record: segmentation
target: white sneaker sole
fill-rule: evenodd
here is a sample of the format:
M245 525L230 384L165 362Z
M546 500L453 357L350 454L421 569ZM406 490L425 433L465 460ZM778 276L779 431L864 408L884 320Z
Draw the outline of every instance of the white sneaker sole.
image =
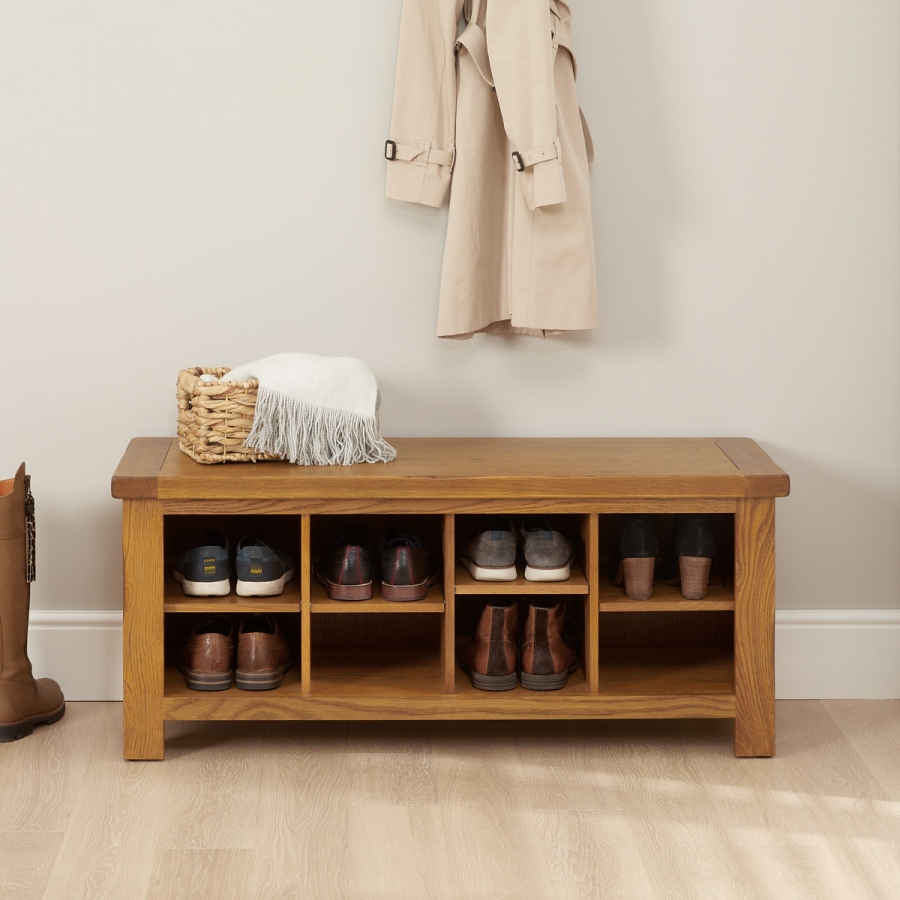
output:
M461 560L474 579L481 581L498 582L506 582L515 581L517 577L517 571L515 565L503 568L499 567L481 567L477 565L470 559L462 556Z
M207 597L218 597L230 595L231 590L230 580L226 579L214 582L197 582L184 579L183 575L177 571L173 571L174 577L182 586L184 594L188 596Z
M255 582L238 580L236 584L236 592L238 596L245 597L259 596L264 597L280 595L283 591L285 584L293 578L294 574L293 567L280 578L275 580L264 582Z
M551 569L543 568L534 568L526 565L524 573L525 580L536 582L553 582L566 581L570 577L572 559L565 566Z

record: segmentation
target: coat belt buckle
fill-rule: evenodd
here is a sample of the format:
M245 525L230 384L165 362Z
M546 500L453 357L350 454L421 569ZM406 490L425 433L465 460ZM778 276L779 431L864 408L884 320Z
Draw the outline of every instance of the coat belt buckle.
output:
M396 160L397 156L397 143L391 140L387 140L385 143L385 158L388 160Z
M518 151L513 151L512 156L515 167L518 172L524 172L525 168L524 160L521 153Z

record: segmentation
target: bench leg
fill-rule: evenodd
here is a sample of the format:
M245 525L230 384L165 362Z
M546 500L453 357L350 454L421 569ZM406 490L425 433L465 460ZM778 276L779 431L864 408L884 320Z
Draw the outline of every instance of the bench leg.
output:
M770 498L740 500L735 516L735 616L734 639L735 667L735 755L739 757L765 757L774 755L775 745L774 620L775 608L775 500Z
M123 666L124 758L131 760L163 759L164 753L164 725L162 704L164 687L164 613L163 609L164 577L163 517L159 502L151 500L125 500L123 506L124 593L123 602Z

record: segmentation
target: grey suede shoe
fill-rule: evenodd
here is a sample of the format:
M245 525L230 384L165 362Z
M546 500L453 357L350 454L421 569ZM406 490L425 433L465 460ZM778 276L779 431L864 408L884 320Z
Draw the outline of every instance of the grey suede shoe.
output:
M476 536L467 545L465 554L461 556L461 560L474 579L483 581L507 582L516 580L517 574L515 563L517 547L516 535L510 519L500 519L491 523L490 527Z
M526 565L524 574L527 580L548 582L565 581L570 577L573 558L572 546L562 534L552 529L548 521L538 517L527 517L522 524L521 531L523 542L523 549Z

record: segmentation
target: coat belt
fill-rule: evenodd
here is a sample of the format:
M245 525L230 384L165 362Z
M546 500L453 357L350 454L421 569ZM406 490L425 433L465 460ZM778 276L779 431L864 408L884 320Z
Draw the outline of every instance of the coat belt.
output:
M426 146L413 147L388 140L385 145L385 157L389 160L397 160L410 161L415 160L427 152L427 156L420 161L445 166L451 166L454 161L454 151L426 148Z

